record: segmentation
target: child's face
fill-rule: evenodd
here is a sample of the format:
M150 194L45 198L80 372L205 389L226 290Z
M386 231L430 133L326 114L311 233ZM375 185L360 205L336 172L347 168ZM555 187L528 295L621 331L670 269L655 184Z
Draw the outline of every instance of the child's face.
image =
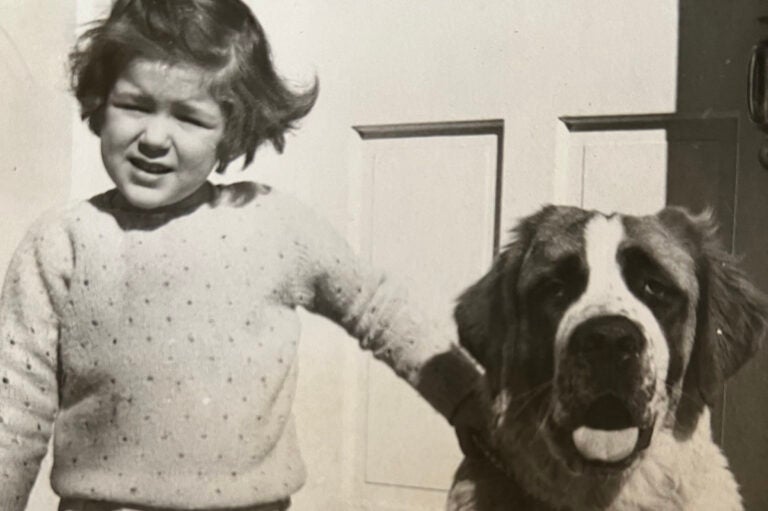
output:
M216 150L222 138L225 125L225 117L219 105L209 94L205 80L208 76L204 70L191 66L177 66L157 61L134 59L118 77L107 99L104 121L100 133L102 158L108 174L125 199L134 206L144 209L152 209L177 203L190 196L204 184L217 162Z

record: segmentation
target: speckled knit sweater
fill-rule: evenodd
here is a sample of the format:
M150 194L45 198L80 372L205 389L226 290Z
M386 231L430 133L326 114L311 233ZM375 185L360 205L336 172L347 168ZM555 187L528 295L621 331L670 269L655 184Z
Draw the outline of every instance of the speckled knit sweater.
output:
M474 365L456 348L451 335L422 321L399 289L356 259L338 235L296 200L251 182L211 187L205 202L158 213L114 208L114 190L67 208L37 222L20 246L8 270L0 304L0 510L22 511L55 422L53 485L58 495L172 508L225 508L275 501L293 494L305 481L291 410L297 374L296 350L300 332L296 309L300 306L334 320L417 389L440 412L448 417L478 376Z

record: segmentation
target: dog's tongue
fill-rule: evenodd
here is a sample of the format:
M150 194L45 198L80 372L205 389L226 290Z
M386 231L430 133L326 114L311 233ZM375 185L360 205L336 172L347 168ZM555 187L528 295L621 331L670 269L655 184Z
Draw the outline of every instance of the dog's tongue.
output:
M587 459L608 462L617 462L629 456L635 448L639 435L639 429L634 427L618 430L601 430L583 426L573 431L573 441L578 451Z

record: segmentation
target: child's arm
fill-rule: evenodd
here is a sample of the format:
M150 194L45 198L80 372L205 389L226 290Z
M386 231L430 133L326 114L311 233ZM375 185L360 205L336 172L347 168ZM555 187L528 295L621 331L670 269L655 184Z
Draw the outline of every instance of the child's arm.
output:
M295 243L301 258L301 264L309 273L311 299L306 305L308 309L321 314L341 325L377 358L385 362L407 381L438 411L450 421L462 415L456 412L472 403L482 372L477 364L458 346L456 330L451 318L447 317L440 321L425 316L417 305L408 297L406 289L396 283L386 275L375 271L353 254L347 244L329 225L307 210L299 207L300 213L296 227L301 234ZM478 425L483 417L477 417Z
M0 301L0 509L10 511L23 510L45 453L58 403L57 362L58 323L51 296L64 292L66 281L60 277L58 269L69 265L69 243L65 241L65 250L55 255L50 249L61 245L61 237L38 225L29 232L17 250L7 271Z

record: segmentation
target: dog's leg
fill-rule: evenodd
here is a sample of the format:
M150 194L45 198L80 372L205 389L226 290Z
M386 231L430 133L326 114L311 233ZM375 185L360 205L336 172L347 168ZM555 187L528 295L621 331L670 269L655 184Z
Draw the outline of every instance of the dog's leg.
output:
M512 478L484 459L476 458L471 459L465 458L456 473L452 487L449 492L447 502L446 511L552 511L550 508L532 499L523 492Z

